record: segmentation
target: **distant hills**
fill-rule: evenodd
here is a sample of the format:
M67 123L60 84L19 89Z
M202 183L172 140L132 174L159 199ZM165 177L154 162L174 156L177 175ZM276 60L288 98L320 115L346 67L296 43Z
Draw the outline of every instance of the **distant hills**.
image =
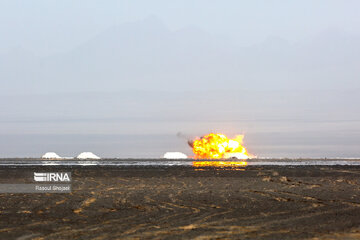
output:
M295 43L290 43L274 36L262 43L247 47L241 47L218 36L209 34L197 28L191 27L177 31L170 31L158 18L152 17L142 21L124 24L107 30L70 51L44 58L40 58L26 49L18 47L0 55L0 95L9 94L27 94L63 92L122 91L131 89L151 91L204 91L213 90L252 91L285 90L294 91L312 89L325 90L346 89L359 89L360 39L340 31L333 30L322 34L314 38Z
M286 131L309 131L308 127L321 126L326 133L340 127L351 133L357 130L360 114L358 110L360 82L360 39L340 31L332 30L301 42L291 43L274 36L260 44L244 47L216 35L212 35L194 27L171 32L159 19L149 18L142 21L124 24L107 30L70 51L40 59L32 51L19 47L0 55L0 132L4 134L45 133L175 133L179 131L194 133L219 129L239 133L245 130L249 132ZM353 121L350 125L340 121Z

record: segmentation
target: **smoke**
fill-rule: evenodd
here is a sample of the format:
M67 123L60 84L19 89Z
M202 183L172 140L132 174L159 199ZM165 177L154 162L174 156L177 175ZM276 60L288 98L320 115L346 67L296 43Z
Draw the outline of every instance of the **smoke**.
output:
M194 136L188 135L181 132L178 132L176 135L178 138L185 139L190 147L193 148L193 142L195 138Z
M180 138L188 140L190 139L190 136L185 134L181 132L179 132L175 135L179 138Z

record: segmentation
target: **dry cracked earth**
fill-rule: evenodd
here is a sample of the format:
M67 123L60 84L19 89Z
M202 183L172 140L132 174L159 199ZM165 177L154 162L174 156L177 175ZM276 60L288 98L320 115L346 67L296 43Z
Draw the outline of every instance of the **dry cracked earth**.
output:
M72 194L0 194L0 239L164 239L360 239L360 167L327 166L317 167L308 167L273 167L215 168L171 167L83 168L59 169L72 172ZM0 182L11 181L15 182L27 178L37 170L29 168L15 169L1 168L0 173Z

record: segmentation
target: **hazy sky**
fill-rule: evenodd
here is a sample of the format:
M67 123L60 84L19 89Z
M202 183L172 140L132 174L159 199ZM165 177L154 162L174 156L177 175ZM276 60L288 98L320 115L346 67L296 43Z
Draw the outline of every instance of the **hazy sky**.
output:
M160 19L172 30L177 30L189 26L197 27L212 34L222 35L240 44L249 44L259 42L273 36L292 41L298 41L335 29L358 35L360 30L360 20L358 16L360 1L323 0L313 1L309 0L299 1L261 0L244 1L230 0L225 1L197 0L192 1L176 0L170 1L162 0L142 1L136 0L128 1L106 0L108 1L80 0L75 1L69 0L34 0L30 1L6 0L0 0L0 50L5 51L13 47L21 46L39 55L45 55L70 49L109 28L127 22L142 20L149 16L156 16Z
M235 135L244 132L256 154L269 156L359 156L360 126L359 96L360 86L360 1L309 0L293 1L250 0L246 1L176 0L169 1L149 0L144 1L44 0L0 0L0 156L38 155L47 150L62 151L67 154L94 149L101 155L114 156L148 156L141 150L145 144L153 157L168 150L164 143L175 137L171 150L176 150L177 140L181 142L180 150L187 149L186 140L175 138L177 132L197 136L213 131ZM151 136L139 141L135 137L129 142L126 137L108 138L104 135L128 136L153 135L168 135L155 144ZM89 133L97 136L88 139Z

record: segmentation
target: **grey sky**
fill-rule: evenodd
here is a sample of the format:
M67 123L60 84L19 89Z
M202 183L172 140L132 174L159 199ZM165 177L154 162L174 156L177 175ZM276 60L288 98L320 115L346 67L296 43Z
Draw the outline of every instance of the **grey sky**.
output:
M222 1L183 1L179 0L169 1L164 0L142 1L137 0L131 1L121 1L111 0L105 1L83 0L74 1L68 0L58 1L54 0L36 1L1 0L0 5L0 48L3 52L12 47L21 46L37 54L45 55L70 49L106 29L126 22L141 20L151 15L158 16L171 30L177 30L189 26L194 26L213 34L219 34L229 38L233 41L242 44L249 44L262 41L269 37L275 36L292 41L299 41L336 29L358 35L360 22L358 12L360 5L359 1L322 0L316 1L281 1L267 0L239 1L234 0Z
M175 134L180 131L191 136L197 136L213 131L223 132L231 136L240 133L245 133L255 153L264 156L359 156L360 152L357 144L360 140L360 114L358 107L360 100L360 34L359 1L254 1L134 1L53 0L35 1L0 0L0 156L15 156L18 146L28 150L18 154L39 154L46 149L72 154L88 146L106 156L147 156L145 152L136 152L136 137L132 138L132 147L127 146L126 136L155 135L167 135L154 146L150 136L137 144L150 144L146 149L156 149L150 156L158 156L169 145L161 145L173 136L172 150L176 150L177 141L181 142L180 150L189 150L185 140L176 139ZM103 136L86 142L89 134ZM21 140L24 135L35 140L31 143ZM70 150L72 138L78 141ZM120 137L103 137L113 134ZM101 139L109 142L106 147Z

